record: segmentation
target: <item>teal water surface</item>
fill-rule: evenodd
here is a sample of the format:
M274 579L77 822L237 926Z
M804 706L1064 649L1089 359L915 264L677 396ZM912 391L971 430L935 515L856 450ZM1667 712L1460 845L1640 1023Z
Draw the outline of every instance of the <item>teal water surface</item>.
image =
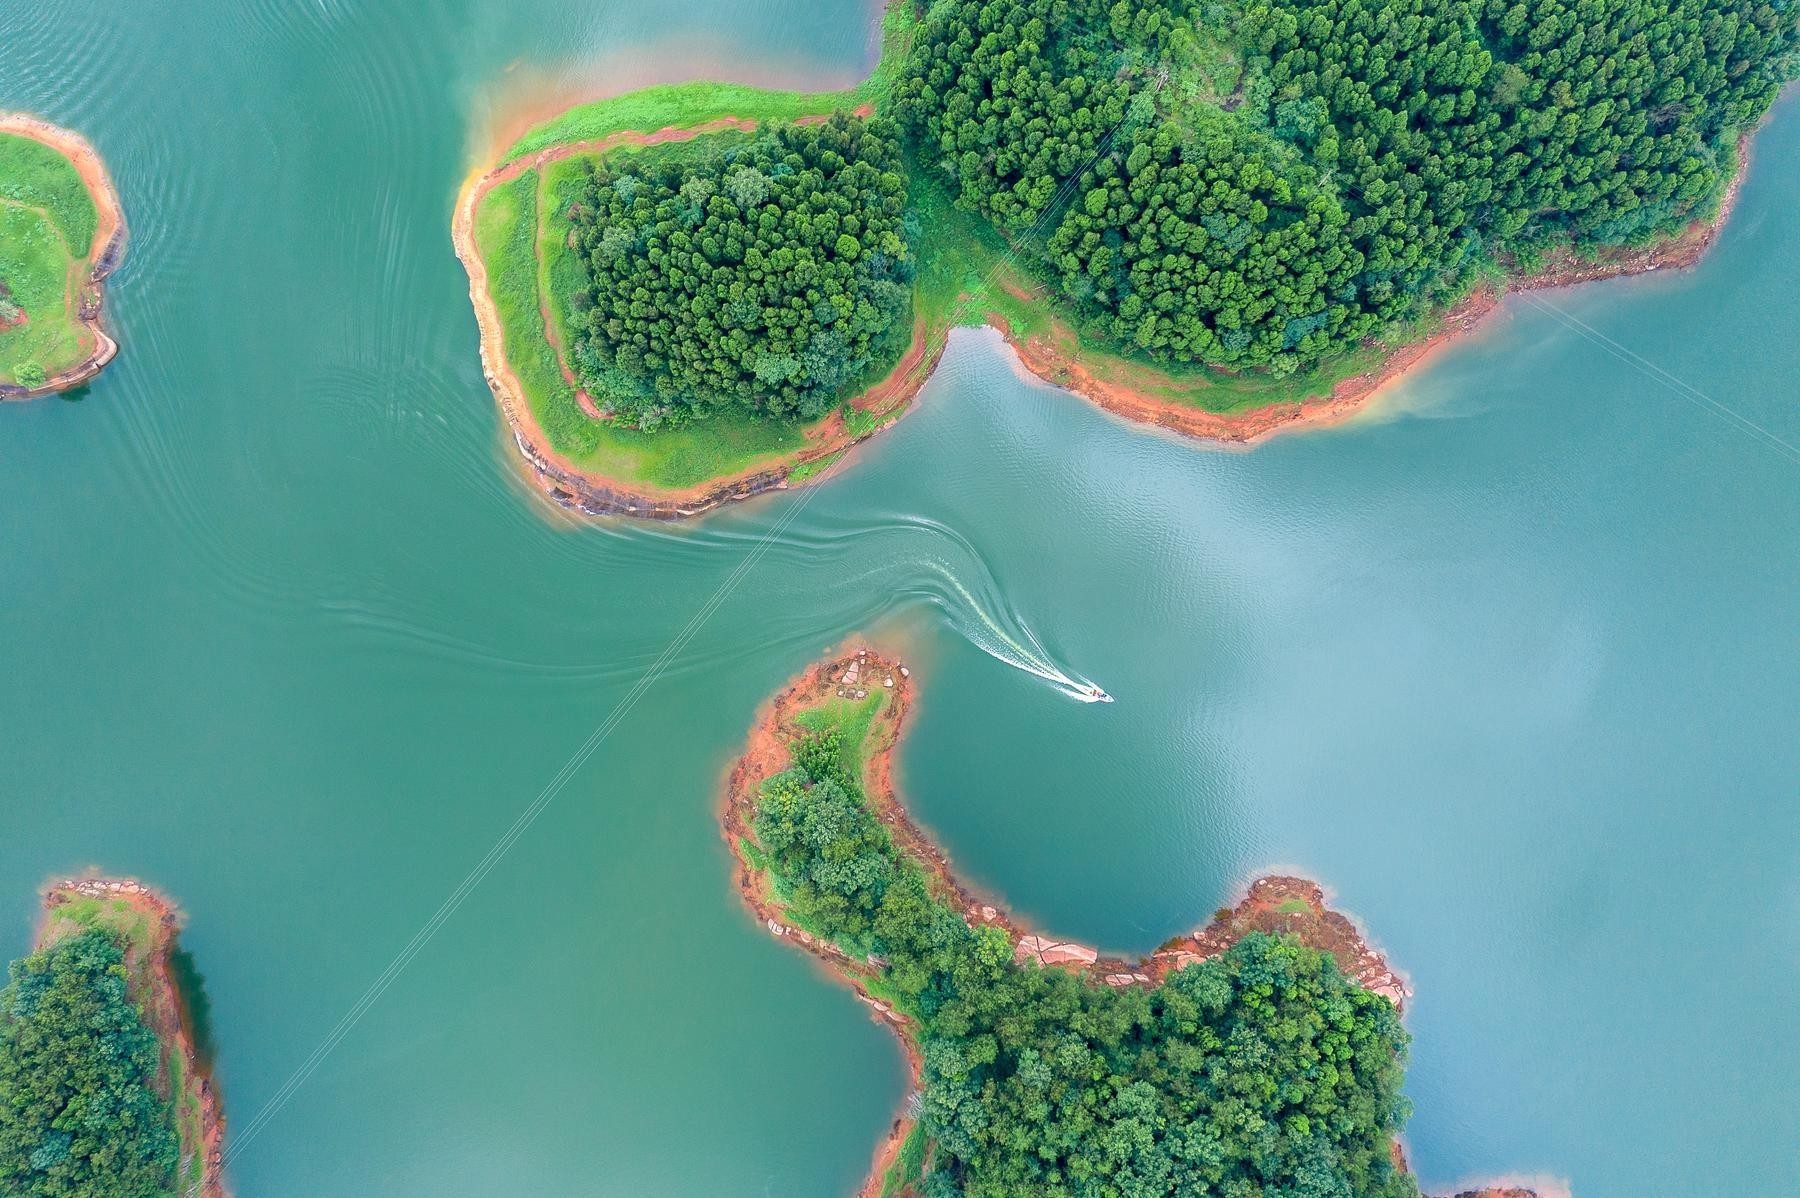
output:
M925 684L901 784L971 879L1059 933L1137 951L1201 920L1258 870L1289 865L1324 879L1414 980L1411 1155L1428 1183L1510 1171L1565 1178L1583 1198L1781 1193L1800 1126L1791 996L1800 984L1800 454L1799 375L1800 121L1790 106L1762 134L1738 216L1700 270L1548 295L1593 336L1524 301L1403 385L1366 420L1227 453L1130 427L1016 372L993 334L961 334L914 412L821 489L760 500L691 526L572 525L549 518L519 483L481 374L465 281L447 240L453 195L505 115L553 94L714 70L768 82L849 83L871 64L874 14L863 0L644 1L46 3L0 5L0 102L80 128L110 160L134 233L108 301L125 351L84 396L0 409L0 953L25 948L36 887L89 864L150 879L185 904L233 1127L230 1178L240 1195L845 1195L857 1184L906 1084L897 1047L850 997L738 908L714 818L718 782L761 699L830 644L867 629L901 647ZM1099 681L1119 702L1085 707L1001 659L1028 628L1057 665ZM550 804L448 919L428 922L517 817L561 779ZM633 688L778 522L795 517L641 696ZM422 928L431 934L365 1008L357 1001ZM565 777L558 774L603 722L611 733Z

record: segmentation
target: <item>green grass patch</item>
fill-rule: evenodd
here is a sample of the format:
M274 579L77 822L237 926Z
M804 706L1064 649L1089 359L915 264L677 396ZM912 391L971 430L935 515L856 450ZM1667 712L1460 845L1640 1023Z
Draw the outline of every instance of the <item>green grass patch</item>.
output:
M0 197L43 210L65 237L75 258L87 258L98 223L98 212L74 164L59 151L27 137L0 133Z
M181 1185L187 1191L199 1185L203 1178L205 1165L203 1130L203 1113L197 1090L187 1084L185 1057L179 1052L170 1052L166 1057L171 1094L175 1095L175 1120L180 1144L185 1148L193 1147L194 1151L184 1152L180 1168Z
M1035 332L1047 322L1040 305L1024 302L1008 295L1002 283L1026 283L1022 269L1013 261L1009 244L985 219L956 205L947 188L931 178L928 168L914 159L909 165L912 184L909 200L920 226L921 253L916 288L919 306L932 320L955 327L976 327L982 324L985 312L996 311L1014 323L1015 330L1025 335Z
M528 171L488 192L475 216L475 241L487 270L490 293L501 320L506 358L523 386L536 415L558 449L573 450L579 440L554 417L566 409L575 410L573 392L562 379L548 340L544 336L538 306L538 288L532 245L536 235L536 207L537 171Z
M50 914L45 940L51 942L95 928L110 932L137 960L143 960L154 946L155 924L148 913L123 899L76 894L56 907Z
M915 999L891 983L884 972L877 971L858 978L865 990L873 997L889 1005L905 1015L915 1018L919 1017L920 1013Z
M915 1121L896 1159L884 1176L880 1198L895 1198L922 1180L924 1159L927 1141L922 1122Z
M80 323L69 290L73 258L67 241L43 211L0 198L0 277L10 294L10 302L25 312L26 322L0 330L0 381L14 382L31 373L32 366L50 375L79 361L85 352Z
M566 352L574 343L570 297L588 285L579 255L568 245L574 228L568 218L569 207L578 196L587 173L582 158L566 158L547 164L536 192L538 208L539 291L546 299L557 336Z
M789 926L806 932L821 940L830 940L818 922L810 916L795 911L790 904L791 892L785 889L777 878L774 888L777 895L783 902L783 918Z
M846 407L844 413L846 429L851 437L859 439L873 433L885 417L881 414L853 407Z
M744 858L753 870L760 872L766 870L769 865L769 860L755 841L748 837L740 836L738 840L738 846Z
M863 88L815 93L771 90L743 84L703 81L652 86L617 97L576 106L528 130L506 153L503 163L553 145L595 140L626 131L653 131L668 127L692 127L727 117L760 122L783 121L854 107L863 102Z
M842 459L847 451L841 450L809 462L802 463L789 472L788 481L797 484L807 481L825 472ZM867 415L855 409L850 410L857 415Z
M835 730L840 734L840 762L852 778L860 779L870 754L876 746L870 743L868 734L874 718L886 701L887 689L876 685L863 700L833 697L796 715L795 722L806 731L816 735Z
M1288 898L1279 903L1275 909L1278 914L1304 914L1310 911L1310 906L1305 900L1298 898Z

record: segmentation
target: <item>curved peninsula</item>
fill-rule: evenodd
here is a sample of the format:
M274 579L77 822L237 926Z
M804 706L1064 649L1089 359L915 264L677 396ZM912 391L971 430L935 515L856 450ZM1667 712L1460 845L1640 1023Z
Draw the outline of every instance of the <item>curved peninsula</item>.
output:
M0 993L0 1191L23 1198L151 1198L226 1198L222 1175L223 1121L196 1017L191 969L178 945L179 918L171 902L132 879L79 878L55 884L44 893L44 915L32 954L12 964L9 983Z
M851 446L899 417L933 368L952 326L987 323L1003 331L1026 369L1128 418L1203 438L1239 442L1344 416L1447 339L1472 327L1505 293L1694 263L1728 212L1749 135L1795 70L1796 22L1747 0L1654 0L1654 28L1625 0L1603 0L1599 16L1549 0L1508 8L1450 0L1414 0L1398 25L1384 2L1197 5L1190 0L1067 0L1050 15L1030 3L892 0L873 76L849 91L807 94L708 82L654 87L575 107L530 129L463 187L453 227L481 328L485 371L519 447L546 493L577 511L677 518L822 476ZM879 188L843 183L869 163L808 156L798 128L855 124L859 142L899 143L876 157ZM904 188L905 218L893 223L895 184Z
M127 231L120 203L105 165L91 145L78 134L25 114L0 113L0 400L28 399L77 388L95 377L115 356L119 347L102 325L104 282L123 259Z
M1030 930L956 879L940 849L907 817L892 784L892 757L913 698L911 670L872 648L854 647L804 672L769 702L728 776L722 821L742 899L771 934L820 958L901 1039L913 1078L906 1106L877 1152L861 1198L954 1193L979 1198L1015 1193L1075 1194L1083 1178L1108 1177L1134 1195L1286 1192L1303 1177L1317 1184L1306 1191L1418 1198L1398 1142L1407 1107L1400 1091L1407 1041L1399 1014L1410 993L1405 981L1310 881L1281 875L1257 879L1239 903L1135 962Z

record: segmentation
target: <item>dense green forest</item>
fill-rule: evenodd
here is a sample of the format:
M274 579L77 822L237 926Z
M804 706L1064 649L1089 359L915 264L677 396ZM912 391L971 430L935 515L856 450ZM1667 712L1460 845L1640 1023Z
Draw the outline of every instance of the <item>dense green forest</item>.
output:
M1674 230L1715 202L1735 163L1734 136L1760 118L1795 68L1796 10L1767 0L1259 0L1240 4L1187 0L939 0L918 6L923 19L896 100L921 167L994 222L1054 283L1088 335L1167 361L1266 366L1281 374L1343 349L1464 289L1476 271L1552 244L1627 244Z
M1008 934L996 927L973 928L933 894L924 874L868 809L833 730L795 742L795 767L764 782L752 830L793 920L878 965L878 991L916 1018L924 1061L923 1127L935 1146L919 1191L926 1198L1155 1198L1418 1198L1415 1182L1392 1165L1388 1146L1408 1111L1400 1090L1406 1037L1391 1003L1346 981L1329 957L1288 940L1252 935L1218 958L1187 966L1156 989L1107 987L1065 970L1015 964Z
M107 931L90 929L12 964L9 985L0 992L0 1192L11 1198L161 1198L174 1192L179 1150L171 1103L156 1092L159 1042L127 995L123 950Z
M1295 372L1459 297L1481 276L1537 261L1546 250L1639 244L1711 213L1737 163L1737 135L1755 125L1795 70L1800 10L1781 0L904 0L914 13L882 120L838 115L826 126L782 126L605 158L572 213L588 287L574 296L574 370L597 403L641 428L720 405L808 418L824 412L897 357L908 331L917 220L907 212L908 184L941 189L994 225L1091 344L1164 362Z
M653 427L690 409L736 403L777 415L820 416L875 365L893 361L908 340L913 262L905 230L906 183L894 123L838 113L828 123L769 127L752 135L716 134L646 152L610 156L598 165L572 212L589 287L574 297L575 370L598 405L641 427Z

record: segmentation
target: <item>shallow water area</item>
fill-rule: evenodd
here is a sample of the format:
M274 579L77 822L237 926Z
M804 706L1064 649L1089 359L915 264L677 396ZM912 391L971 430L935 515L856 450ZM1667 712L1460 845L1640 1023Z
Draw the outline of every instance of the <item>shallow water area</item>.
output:
M715 826L716 790L762 699L833 643L872 630L920 675L918 721L900 756L902 790L966 876L1054 933L1137 951L1202 921L1256 871L1287 864L1323 879L1413 980L1410 1154L1428 1182L1515 1171L1567 1178L1582 1198L1781 1191L1800 1051L1779 998L1800 986L1800 737L1800 465L1701 399L1799 445L1800 314L1789 301L1800 258L1800 108L1778 107L1733 221L1702 268L1541 297L1698 391L1698 400L1525 301L1397 387L1368 418L1227 453L1129 426L1014 371L996 334L961 332L915 410L824 483L680 526L553 522L508 473L448 217L485 138L534 93L605 91L607 62L676 78L669 48L690 44L744 78L836 85L868 69L874 20L866 2L642 3L50 3L11 13L0 46L0 101L83 131L107 159L133 224L133 249L107 296L123 353L82 397L0 409L0 952L24 950L40 883L90 864L143 877L179 900L207 1003L240 1195L845 1195L902 1097L898 1048L850 997L741 913ZM524 810L547 794L543 812L316 1064L311 1056ZM1117 699L1086 705L980 647L995 628ZM692 623L785 513L805 507L702 623Z

